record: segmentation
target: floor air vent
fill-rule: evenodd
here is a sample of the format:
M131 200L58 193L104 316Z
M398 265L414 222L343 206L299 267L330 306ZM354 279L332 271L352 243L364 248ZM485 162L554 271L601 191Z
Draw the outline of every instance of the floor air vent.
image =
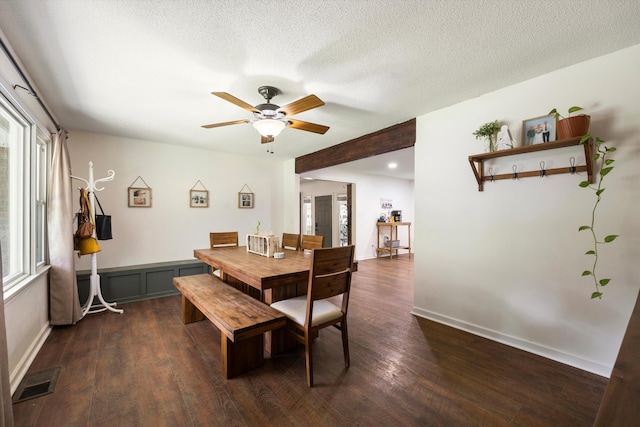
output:
M21 382L13 396L12 402L15 404L26 400L42 396L53 392L58 378L60 367L56 367L43 371L31 373L26 375Z

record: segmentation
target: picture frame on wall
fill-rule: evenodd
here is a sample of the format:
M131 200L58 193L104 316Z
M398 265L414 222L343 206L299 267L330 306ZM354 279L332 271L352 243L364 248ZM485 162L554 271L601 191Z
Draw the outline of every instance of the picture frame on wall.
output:
M522 141L524 146L539 144L546 142L551 142L556 140L556 118L552 115L546 115L528 119L523 121Z
M209 194L208 190L195 190L191 189L190 192L190 208L209 208Z
M128 207L152 207L152 188L128 187Z
M244 209L250 209L254 208L254 193L243 192L239 192L238 195L238 207Z

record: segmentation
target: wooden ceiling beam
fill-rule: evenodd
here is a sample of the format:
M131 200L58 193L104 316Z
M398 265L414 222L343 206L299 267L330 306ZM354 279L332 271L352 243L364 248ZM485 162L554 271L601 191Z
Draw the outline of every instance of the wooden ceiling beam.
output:
M295 165L295 173L299 174L336 165L366 158L414 146L416 138L416 118L410 120L330 147L296 158Z

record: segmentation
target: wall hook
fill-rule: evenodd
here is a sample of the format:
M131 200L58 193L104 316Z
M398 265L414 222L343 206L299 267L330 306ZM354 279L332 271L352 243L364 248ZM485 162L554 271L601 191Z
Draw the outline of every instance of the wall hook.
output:
M576 172L575 162L575 158L574 157L570 157L570 165L571 165L569 169L571 174L575 174Z
M491 168L493 167L489 168L490 180L492 182L494 181L494 177L493 168Z
M23 86L16 84L14 84L13 87L14 91L17 88L23 89L27 94L32 96L37 99L38 99L38 96L33 92L29 89Z
M517 165L513 165L512 167L513 173L512 177L514 180L518 178L517 167Z
M542 161L540 163L540 177L544 177L546 174L545 167L545 163L546 162Z

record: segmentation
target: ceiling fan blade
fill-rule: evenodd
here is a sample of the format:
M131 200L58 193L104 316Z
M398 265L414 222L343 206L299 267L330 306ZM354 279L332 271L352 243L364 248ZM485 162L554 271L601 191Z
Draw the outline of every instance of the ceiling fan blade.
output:
M288 127L301 130L322 134L326 133L330 128L327 126L317 124L298 120L286 118L290 123Z
M219 97L240 107L246 110L253 112L259 113L260 111L253 106L225 92L212 92L212 94Z
M261 143L263 144L273 142L275 141L275 138L272 136L261 136Z
M212 128L230 125L247 123L250 121L245 119L246 120L240 120L225 122L218 123L205 125L202 125L203 128Z
M294 115L311 109L319 107L324 105L324 102L317 97L318 96L312 94L305 97L292 102L284 106L280 107L277 111L285 113L288 116Z

